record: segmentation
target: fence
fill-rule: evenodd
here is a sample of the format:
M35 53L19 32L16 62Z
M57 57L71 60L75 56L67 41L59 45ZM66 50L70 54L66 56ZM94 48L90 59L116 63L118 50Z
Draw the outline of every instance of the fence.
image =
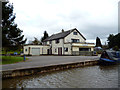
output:
M73 55L86 56L92 56L93 54L93 52L91 51L73 51L72 54Z

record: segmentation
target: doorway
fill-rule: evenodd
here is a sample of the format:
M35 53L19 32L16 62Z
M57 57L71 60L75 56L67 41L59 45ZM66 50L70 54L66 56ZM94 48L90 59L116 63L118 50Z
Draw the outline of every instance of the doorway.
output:
M61 47L59 48L58 49L58 55L62 55L62 47Z

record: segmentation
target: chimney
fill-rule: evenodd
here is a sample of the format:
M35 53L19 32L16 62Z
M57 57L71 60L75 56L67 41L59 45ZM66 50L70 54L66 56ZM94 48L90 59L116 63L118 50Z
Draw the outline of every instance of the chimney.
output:
M64 29L62 29L62 32L64 32Z

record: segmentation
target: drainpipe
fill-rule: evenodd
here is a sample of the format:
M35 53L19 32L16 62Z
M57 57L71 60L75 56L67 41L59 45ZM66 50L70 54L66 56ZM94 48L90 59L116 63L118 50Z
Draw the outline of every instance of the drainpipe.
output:
M29 52L28 54L30 55L30 49L32 48L29 47L28 51L29 49L28 53Z
M53 53L52 42L52 40L50 41L49 42L51 54ZM50 44L50 42L51 42L51 43Z
M42 56L43 54L43 46L42 48Z
M63 56L65 54L64 51L64 37L63 40Z
M72 51L72 42L70 42L71 46L71 56L73 54Z

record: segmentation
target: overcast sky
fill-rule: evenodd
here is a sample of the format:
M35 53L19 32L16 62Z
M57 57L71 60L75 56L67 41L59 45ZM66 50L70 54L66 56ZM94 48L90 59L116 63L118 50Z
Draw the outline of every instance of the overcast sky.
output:
M94 42L95 44L96 37L100 37L101 40L104 45L105 42L109 34L116 34L118 31L118 1L120 0L10 0L11 3L12 1L14 8L14 13L16 13L16 17L15 21L20 29L23 30L23 33L28 40L33 40L34 37L37 37L39 40L43 34L45 30L47 31L49 35L61 32L62 29L66 30L65 31L70 29L77 28L86 38L88 43L89 42Z

